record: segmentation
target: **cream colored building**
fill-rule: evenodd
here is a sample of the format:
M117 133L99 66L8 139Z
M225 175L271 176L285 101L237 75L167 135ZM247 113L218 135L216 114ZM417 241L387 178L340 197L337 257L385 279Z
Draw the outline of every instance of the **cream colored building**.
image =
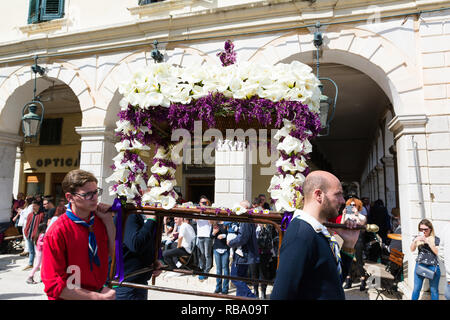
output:
M138 0L109 1L65 0L30 1L18 0L13 3L0 1L2 19L0 55L0 221L8 220L11 194L27 190L28 177L35 175L43 179L43 193L51 194L59 176L77 165L96 174L101 187L108 188L104 180L112 173L110 166L116 153L114 131L120 99L118 84L143 66L154 63L150 53L155 39L166 62L186 66L194 62L220 63L216 55L228 38L234 41L238 61L255 61L273 64L296 60L313 65L315 23L320 21L324 39L320 61L320 75L332 78L339 86L338 104L329 135L315 139L311 166L333 171L342 181L347 191L384 201L389 211L398 207L401 216L406 272L402 288L410 298L416 254L408 251L411 239L417 232L417 224L423 217L432 220L438 236L450 219L450 17L450 1L436 0L393 1L329 0L306 1L284 0L169 0L140 5ZM204 188L212 188L215 202L226 205L243 198L250 200L259 193L267 193L271 175L261 175L264 166L248 166L249 153L244 150L231 152L216 150L216 166L178 170L177 177L183 195L193 197ZM33 74L30 69L37 54L39 64L47 69L45 76L38 76L37 91L46 106L46 118L61 118L63 122L61 141L58 145L23 144L20 131L21 109L33 96ZM29 3L49 5L38 12ZM101 201L112 201L106 192ZM332 88L325 86L326 94Z

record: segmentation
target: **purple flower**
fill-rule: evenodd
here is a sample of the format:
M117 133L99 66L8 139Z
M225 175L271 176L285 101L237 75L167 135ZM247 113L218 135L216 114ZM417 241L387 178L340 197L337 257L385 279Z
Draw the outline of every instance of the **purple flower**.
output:
M236 61L236 53L234 50L234 45L232 41L228 39L225 43L224 48L225 50L218 53L217 55L220 59L222 63L222 66L228 66L234 64Z

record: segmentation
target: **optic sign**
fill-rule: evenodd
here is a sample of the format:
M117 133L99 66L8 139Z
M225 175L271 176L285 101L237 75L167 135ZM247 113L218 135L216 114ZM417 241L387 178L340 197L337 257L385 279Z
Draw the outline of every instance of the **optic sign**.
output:
M53 158L49 158L37 159L36 162L36 166L40 168L43 167L47 167L51 166L58 167L78 167L78 158L70 158L72 157L66 158L60 158L57 157Z

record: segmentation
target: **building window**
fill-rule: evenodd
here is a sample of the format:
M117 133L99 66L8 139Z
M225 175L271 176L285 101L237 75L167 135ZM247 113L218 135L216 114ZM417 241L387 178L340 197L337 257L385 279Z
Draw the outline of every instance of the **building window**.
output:
M64 15L64 0L29 0L29 7L28 22L29 24L42 22L62 18Z
M55 118L53 119L44 119L41 127L39 139L39 145L61 145L61 137L63 118Z
M162 0L138 0L138 5L144 5L152 3L164 1Z

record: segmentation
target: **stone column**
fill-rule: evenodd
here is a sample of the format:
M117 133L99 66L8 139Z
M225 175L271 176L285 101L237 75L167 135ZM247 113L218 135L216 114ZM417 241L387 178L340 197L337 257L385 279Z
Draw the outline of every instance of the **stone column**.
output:
M382 157L382 161L384 165L385 183L385 192L386 206L390 214L392 209L397 206L396 201L396 183L394 161L393 157Z
M417 256L417 251L413 254L409 249L413 236L417 234L417 225L421 218L421 211L424 210L417 201L417 185L416 181L410 181L410 168L415 166L414 154L411 147L411 137L425 137L425 126L427 119L427 115L398 115L391 120L387 127L394 133L394 140L396 141L397 161L400 165L398 165L398 180L399 204L402 228L402 247L405 248L404 252L404 266L408 266L405 272L405 282L401 285L407 296L410 296L413 287L414 279L415 260Z
M20 183L21 174L23 170L22 160L23 152L22 148L18 146L16 149L16 153L15 166L14 173L13 192L14 196L16 197L19 192L21 186Z
M0 223L9 221L11 213L11 205L13 192L16 157L17 146L22 141L22 137L18 135L0 132Z
M215 152L215 204L218 206L231 207L243 200L248 200L251 204L251 194L252 168L249 149L241 141L233 142L226 140L223 142L219 142Z
M378 195L377 199L378 199L382 200L384 204L386 204L385 193L385 189L384 172L384 168L383 166L378 164L375 168L376 172L377 180L377 185L378 189L377 190Z
M113 173L112 169L110 168L113 163L112 158L116 156L117 152L114 146L115 142L115 138L112 129L108 129L104 127L76 127L75 130L80 136L81 145L80 168L94 174L98 180L98 187L103 188L103 195L99 197L99 201L110 204L114 201L113 197L109 195L109 186L104 180Z
M371 188L372 192L371 193L371 197L370 201L372 202L378 199L378 192L377 177L376 170L374 169L372 169L371 173L370 171L371 184Z

